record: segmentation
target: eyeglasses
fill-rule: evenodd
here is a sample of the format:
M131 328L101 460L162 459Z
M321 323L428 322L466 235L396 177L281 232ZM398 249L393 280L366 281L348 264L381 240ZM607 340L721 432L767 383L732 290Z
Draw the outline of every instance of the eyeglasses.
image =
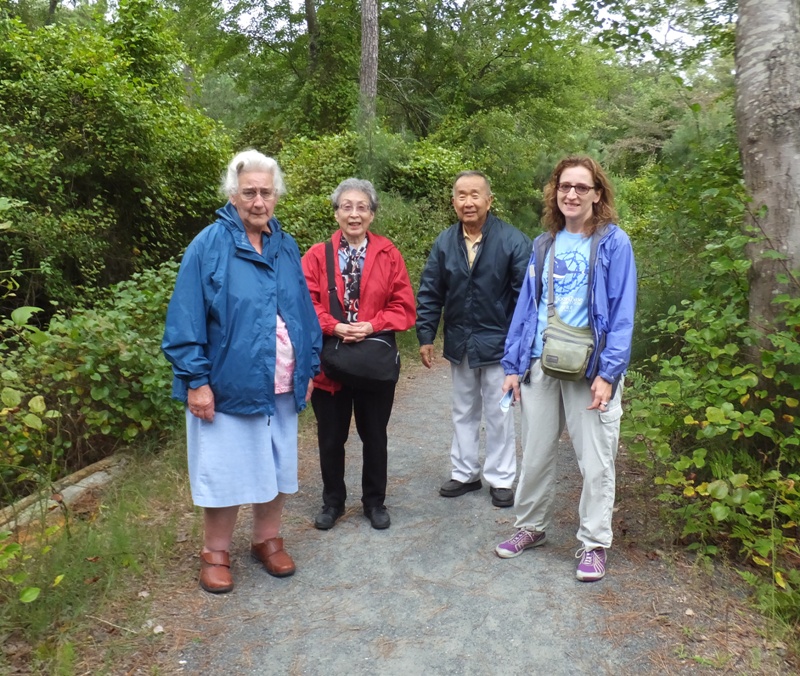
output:
M247 202L254 201L259 194L265 202L270 200L276 197L276 192L271 189L262 189L258 190L254 189L245 189L240 192L240 194L243 200Z
M368 214L371 210L369 206L365 204L358 204L356 205L346 204L344 205L340 205L336 208L344 214L348 214L354 212L362 216Z
M588 186L583 184L557 183L557 190L562 193L567 194L573 189L575 190L576 194L582 196L587 194L591 190L596 190L595 186Z

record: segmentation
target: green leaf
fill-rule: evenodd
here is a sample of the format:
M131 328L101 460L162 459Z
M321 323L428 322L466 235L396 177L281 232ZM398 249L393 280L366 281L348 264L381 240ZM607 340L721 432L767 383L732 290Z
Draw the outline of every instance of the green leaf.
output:
M19 327L27 325L31 317L36 313L42 311L41 308L30 306L23 306L12 311L11 315L11 319L14 324Z
M37 430L41 430L43 425L41 418L31 412L22 417L24 424L29 427Z
M747 483L749 478L747 474L734 474L730 479L731 485L735 488L739 488L745 486Z
M103 400L107 398L109 394L109 388L105 386L95 386L91 388L91 396L93 400L98 401Z
M718 500L724 499L729 493L729 489L728 485L725 481L721 480L717 480L709 484L708 489L709 494L714 498Z
M706 418L709 423L716 424L726 424L730 421L721 408L713 407L706 407Z
M745 488L735 488L731 494L731 498L734 504L741 505L747 502L750 494L749 490Z
M22 603L30 603L36 600L40 596L41 589L36 587L29 587L22 590L20 594L19 599Z
M46 407L44 399L41 395L37 395L31 399L28 403L28 408L34 413L40 414L46 411Z
M14 408L20 405L22 398L20 392L11 388L5 387L0 394L0 398L5 406L9 408Z
M730 513L730 509L726 506L719 502L715 502L711 504L710 511L711 513L717 521L723 521L728 517Z

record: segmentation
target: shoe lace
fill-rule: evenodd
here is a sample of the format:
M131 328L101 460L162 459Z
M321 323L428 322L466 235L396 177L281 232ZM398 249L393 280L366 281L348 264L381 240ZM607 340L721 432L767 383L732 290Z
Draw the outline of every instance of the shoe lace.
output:
M529 538L534 539L534 534L524 529L520 529L517 533L512 539L511 542L513 545L517 545L523 540Z
M576 552L575 557L581 559L580 565L595 566L595 558L597 549L593 549L587 550L584 546Z

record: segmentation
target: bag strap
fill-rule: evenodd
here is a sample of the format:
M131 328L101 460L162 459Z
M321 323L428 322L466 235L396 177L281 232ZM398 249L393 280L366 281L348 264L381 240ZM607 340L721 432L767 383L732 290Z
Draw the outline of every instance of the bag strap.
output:
M554 302L554 264L556 240L554 236L552 244L549 250L550 255L548 277L548 293L547 314L548 318L554 317L556 313Z
M325 245L326 253L326 263L328 282L328 290L330 311L331 315L342 323L348 323L344 318L342 307L338 298L337 290L335 281L334 266L334 253L332 240L328 240Z

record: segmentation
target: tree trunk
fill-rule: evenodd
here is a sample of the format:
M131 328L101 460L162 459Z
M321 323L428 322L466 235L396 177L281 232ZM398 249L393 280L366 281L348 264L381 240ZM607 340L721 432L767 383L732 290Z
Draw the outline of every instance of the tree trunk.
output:
M361 0L361 25L362 29L361 48L360 83L361 112L362 116L362 131L371 128L376 114L378 55L378 15L377 0Z
M787 291L787 287L779 283L775 276L797 270L800 265L800 0L740 0L736 42L736 112L739 142L746 185L753 199L750 221L766 238L752 247L749 254L753 262L750 293L750 321L756 325L774 319L777 309L771 302L777 294ZM764 252L771 250L780 253L786 260L763 257ZM797 294L796 276L792 293Z
M45 25L51 25L54 21L55 17L55 13L58 6L59 0L49 0L48 14L46 18Z
M318 25L314 0L305 0L304 5L307 31L309 43L308 44L309 55L308 70L309 75L315 73L318 67L319 55L319 25Z

